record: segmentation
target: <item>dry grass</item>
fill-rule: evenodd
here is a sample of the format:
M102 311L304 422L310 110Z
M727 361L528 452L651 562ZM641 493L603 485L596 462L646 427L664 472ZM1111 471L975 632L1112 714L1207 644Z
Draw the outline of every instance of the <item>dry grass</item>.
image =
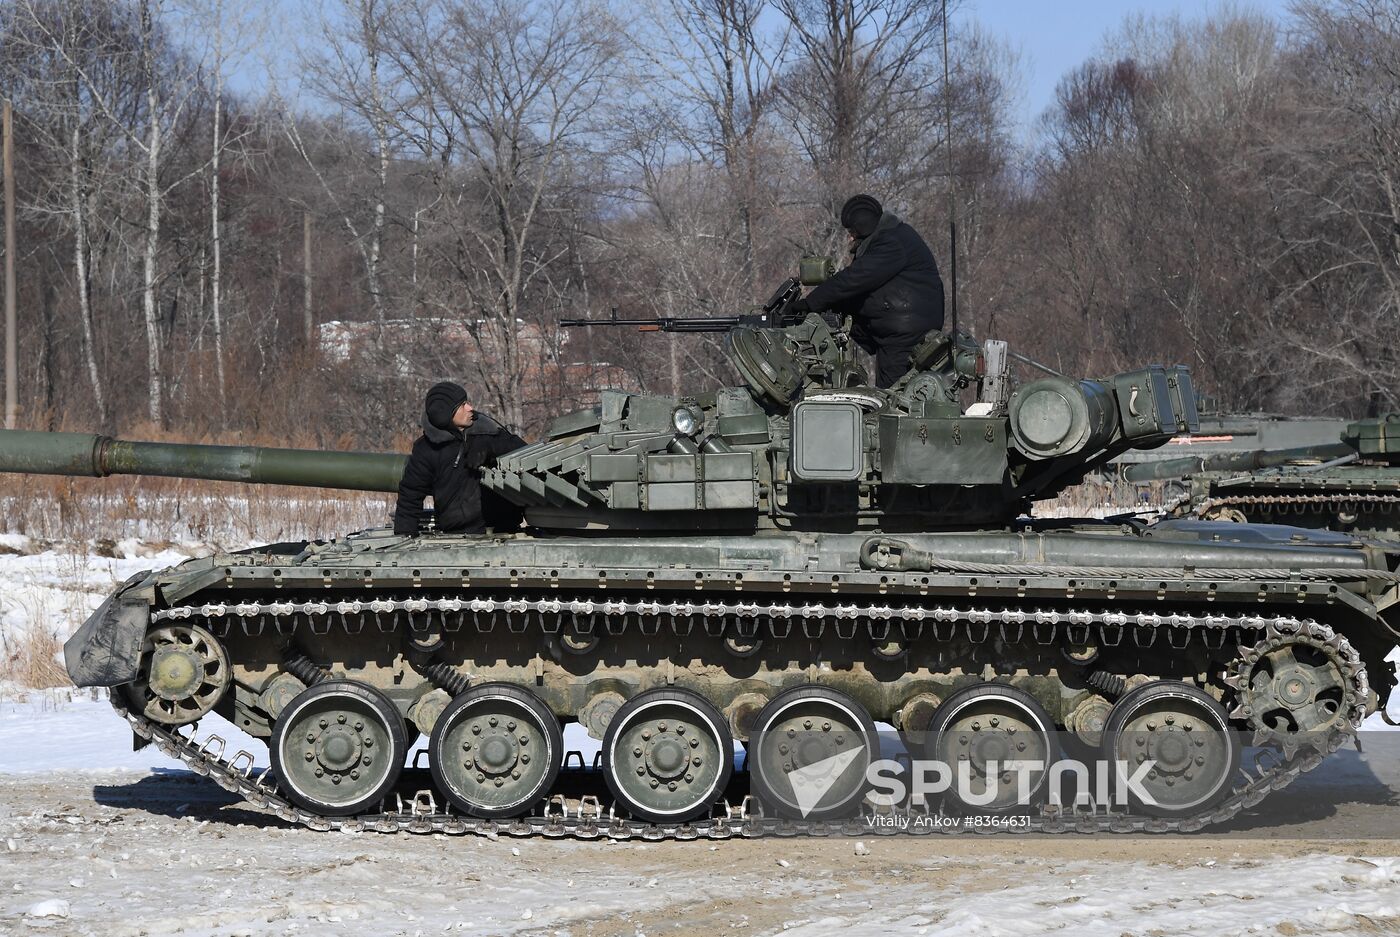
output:
M9 683L28 688L44 688L70 685L70 680L60 660L62 643L50 632L34 629L19 636L16 640L6 643L5 656L0 661L0 683Z
M393 507L392 494L265 486L183 479L126 478L95 479L0 475L0 530L50 541L94 542L132 537L150 540L189 540L242 546L250 542L328 538L359 529L390 523Z

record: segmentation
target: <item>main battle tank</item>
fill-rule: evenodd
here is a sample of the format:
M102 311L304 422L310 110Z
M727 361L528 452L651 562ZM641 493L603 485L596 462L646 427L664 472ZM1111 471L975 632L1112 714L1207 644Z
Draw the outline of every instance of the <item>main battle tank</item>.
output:
M1391 540L1400 539L1400 413L1354 421L1341 432L1339 441L1309 446L1229 455L1224 454L1137 466L1125 471L1125 479L1132 481L1183 479L1189 490L1166 510L1173 516L1320 528Z
M105 687L136 733L276 815L319 828L635 837L757 835L806 823L860 831L864 812L1023 813L1022 830L1187 830L1228 818L1315 765L1378 706L1369 679L1388 684L1397 551L1328 532L1191 520L1034 520L1025 513L1119 452L1190 430L1195 419L1187 371L1153 366L1102 380L1040 379L1015 387L1004 344L930 334L904 378L887 391L868 386L843 323L787 316L791 284L758 317L726 322L728 354L744 383L691 397L604 393L597 406L557 417L541 441L510 454L484 473L483 487L525 509L524 530L397 537L388 528L219 555L132 577L83 624L64 649L75 684ZM868 775L881 748L875 721L895 726L912 752L968 771L977 802L961 787L929 805L908 798L872 808ZM1139 769L1128 787L1072 804L1049 770L1065 744ZM562 785L563 725L574 721L601 741L600 786L580 798ZM100 474L112 465L45 454L39 437L0 435L0 470ZM269 743L271 772L186 728L211 711ZM411 738L425 734L432 785L405 800L398 785ZM169 446L121 468L210 474ZM309 473L323 456L282 454ZM90 438L75 449L135 452ZM247 464L255 453L227 451L223 463ZM999 769L1009 762L1034 766L1024 778Z

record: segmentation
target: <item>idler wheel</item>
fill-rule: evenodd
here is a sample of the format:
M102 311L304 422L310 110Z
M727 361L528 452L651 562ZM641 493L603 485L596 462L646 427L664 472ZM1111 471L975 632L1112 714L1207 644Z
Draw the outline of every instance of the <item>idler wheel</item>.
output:
M407 752L404 718L382 692L363 684L346 680L328 680L302 692L289 703L275 723L270 744L271 764L287 797L301 807L321 815L344 816L362 813L380 803L398 780Z
M1110 769L1120 782L1137 775L1144 765L1152 764L1138 782L1146 797L1129 787L1126 793L1134 807L1148 814L1168 818L1186 817L1209 809L1230 793L1232 781L1239 770L1242 746L1238 733L1230 732L1227 713L1217 701L1199 688L1175 680L1161 680L1143 685L1125 695L1114 706L1104 727L1102 756L1120 764Z
M605 780L615 800L635 818L658 823L679 823L705 816L724 791L733 769L733 743L725 717L701 695L687 690L669 689L646 691L627 702L610 721L602 744L602 763Z
M1227 681L1237 692L1236 705L1230 716L1245 719L1255 731L1253 744L1278 743L1288 755L1305 744L1325 751L1332 731L1348 729L1353 720L1359 722L1362 715L1342 653L1333 644L1341 640L1318 627L1305 625L1292 633L1272 627L1264 639L1250 648L1242 649L1241 657L1233 664Z
M146 717L166 725L183 725L197 720L213 709L229 686L231 675L227 654L219 642L200 625L167 625L147 633L137 677L128 694Z
M766 812L769 808L782 816L807 819L825 819L854 813L866 793L867 766L879 753L879 742L874 723L866 709L847 695L818 685L789 689L774 697L756 717L748 746L748 763L752 789Z
M429 742L430 767L438 789L460 810L473 817L502 818L525 814L550 793L561 769L563 757L563 733L555 714L532 692L506 683L483 684L455 697L436 721Z
M1059 755L1052 718L1030 693L1010 685L987 683L965 687L951 694L933 714L922 737L924 757L943 762L952 773L945 800L953 810L992 814L1024 811L1046 799L1051 768ZM911 741L921 741L916 733Z

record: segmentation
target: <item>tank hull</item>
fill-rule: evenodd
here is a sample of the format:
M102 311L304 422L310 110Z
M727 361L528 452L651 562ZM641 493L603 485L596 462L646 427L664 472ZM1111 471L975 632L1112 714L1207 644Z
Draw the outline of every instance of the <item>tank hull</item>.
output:
M1356 719L1376 705L1366 675L1390 673L1381 660L1398 636L1387 621L1392 558L1384 549L1329 532L1188 521L1145 526L1087 523L990 532L881 536L823 534L657 538L395 536L374 530L333 542L210 557L133 579L74 636L65 651L75 683L114 686L113 699L135 726L189 759L167 726L143 717L131 683L150 679L150 635L171 626L198 626L217 639L227 656L228 686L212 708L250 734L278 743L277 726L289 699L323 679L354 682L381 693L409 726L430 736L443 711L469 687L511 686L532 696L562 723L577 722L600 739L626 702L667 693L693 693L722 716L736 740L747 741L765 704L812 687L836 694L904 733L918 733L944 701L981 686L997 686L1033 699L1063 734L1084 733L1087 711L1108 705L1094 674L1116 674L1125 685L1201 680L1222 706L1238 705L1229 681L1242 649L1265 640L1281 618L1334 636L1354 659ZM286 806L303 822L326 823L315 810ZM1178 830L1207 822L1204 813L1160 827ZM660 829L631 818L625 836ZM1073 657L1085 645L1095 649L1092 667Z

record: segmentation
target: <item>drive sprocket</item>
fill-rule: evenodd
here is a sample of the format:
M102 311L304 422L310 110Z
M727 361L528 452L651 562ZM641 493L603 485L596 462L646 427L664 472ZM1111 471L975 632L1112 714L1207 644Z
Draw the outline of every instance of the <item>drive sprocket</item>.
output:
M1275 743L1289 756L1302 747L1326 751L1335 732L1350 732L1362 721L1367 687L1366 676L1347 640L1328 626L1312 621L1270 623L1264 637L1251 647L1240 647L1240 656L1232 663L1225 682L1237 692L1231 717L1245 720L1254 731L1253 745Z

